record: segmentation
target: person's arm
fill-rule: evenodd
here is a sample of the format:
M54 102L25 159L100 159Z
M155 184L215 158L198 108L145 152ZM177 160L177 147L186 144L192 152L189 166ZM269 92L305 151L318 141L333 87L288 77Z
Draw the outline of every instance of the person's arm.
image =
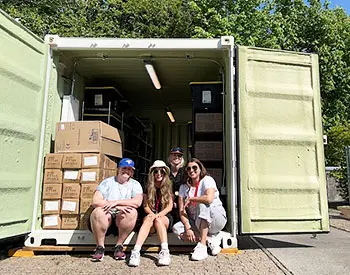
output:
M189 219L185 210L185 205L183 197L179 196L178 201L179 205L180 219L184 226L185 230L185 235L188 240L192 242L195 242L197 239L195 234L191 227L189 220Z
M149 206L147 202L148 202L147 199L148 198L146 194L145 194L143 198L144 201L143 202L144 210L146 214L154 214Z
M97 190L96 190L93 196L92 203L92 205L94 208L101 207L105 206L106 202L107 202L104 198L101 192Z
M181 222L183 223L186 231L190 229L191 227L189 221L189 219L185 210L184 204L184 200L183 197L179 196L178 199L179 213Z
M207 188L205 191L204 195L197 197L193 197L188 199L189 204L190 202L203 203L208 205L212 203L214 199L215 195L215 188Z
M170 200L165 208L156 215L160 216L164 216L168 214L170 211L171 213L171 211L173 207L173 200L171 196Z
M143 198L143 195L141 194L136 194L133 198L129 199L113 201L114 203L115 201L115 206L127 206L135 208L137 208L141 206Z

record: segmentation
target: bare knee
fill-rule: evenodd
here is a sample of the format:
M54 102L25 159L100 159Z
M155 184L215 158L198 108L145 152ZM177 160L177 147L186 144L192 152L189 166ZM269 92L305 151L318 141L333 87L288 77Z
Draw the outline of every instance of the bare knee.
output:
M165 225L164 220L162 218L158 217L154 219L154 226L157 228L166 226Z

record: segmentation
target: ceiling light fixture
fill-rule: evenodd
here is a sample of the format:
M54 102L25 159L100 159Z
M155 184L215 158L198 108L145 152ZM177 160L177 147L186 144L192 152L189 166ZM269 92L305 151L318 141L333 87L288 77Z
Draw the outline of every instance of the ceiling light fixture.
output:
M167 117L168 116L170 121L173 123L175 122L175 119L172 113L168 107L166 110Z
M153 66L150 61L145 61L145 66L148 73L156 89L161 89L161 85L159 81L158 77Z

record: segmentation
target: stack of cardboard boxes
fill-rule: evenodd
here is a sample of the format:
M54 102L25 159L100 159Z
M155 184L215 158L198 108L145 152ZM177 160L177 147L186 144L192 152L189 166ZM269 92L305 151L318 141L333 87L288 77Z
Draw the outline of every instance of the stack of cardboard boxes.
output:
M101 122L94 121L92 122L81 122L59 123L57 126L55 148L56 153L47 154L45 160L45 164L42 199L43 229L87 229L87 221L88 213L91 209L92 198L98 184L104 179L116 175L117 164L105 154L115 157L122 157L122 146L117 129ZM109 132L109 138L102 135ZM118 133L114 136L110 134Z

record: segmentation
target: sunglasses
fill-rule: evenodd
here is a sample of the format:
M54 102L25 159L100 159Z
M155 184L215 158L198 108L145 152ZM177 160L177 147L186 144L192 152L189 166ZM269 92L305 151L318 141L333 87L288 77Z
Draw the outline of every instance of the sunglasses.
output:
M164 176L165 174L165 170L163 169L157 169L153 170L153 172L154 176L155 175L159 173L162 173L160 174Z
M197 171L199 167L195 165L196 166L190 166L186 167L186 171L189 172L192 170L195 172Z
M173 158L182 158L182 155L180 154L172 154L173 156Z

